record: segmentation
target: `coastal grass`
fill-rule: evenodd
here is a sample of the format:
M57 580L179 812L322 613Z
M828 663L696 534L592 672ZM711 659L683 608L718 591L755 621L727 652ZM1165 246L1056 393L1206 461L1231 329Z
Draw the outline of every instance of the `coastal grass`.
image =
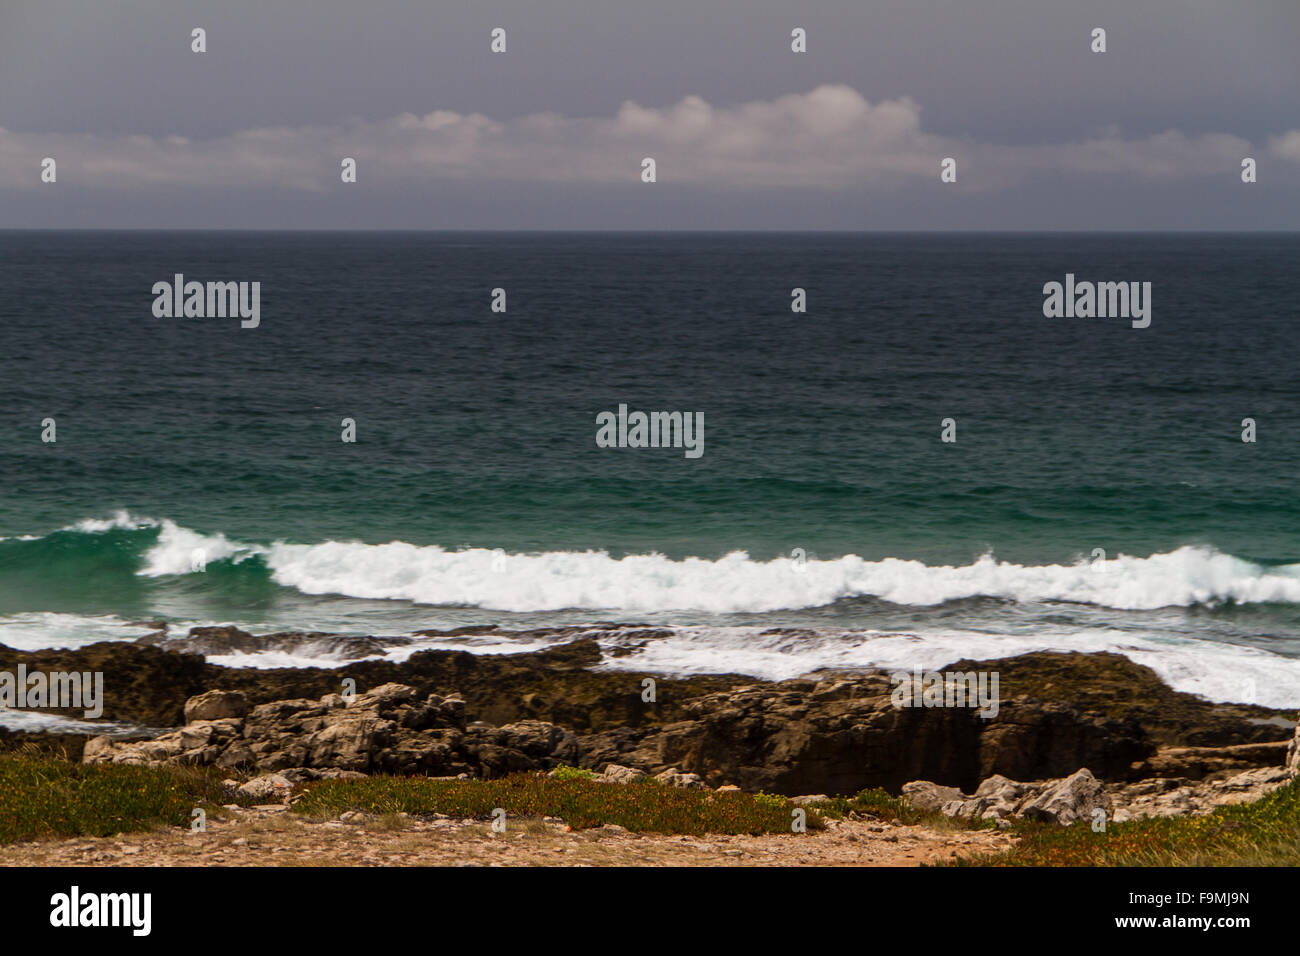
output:
M333 818L352 810L377 815L407 813L417 817L438 814L456 817L488 819L498 807L510 818L558 817L577 830L613 824L634 832L697 835L791 833L794 807L786 797L672 788L650 780L636 780L625 784L594 782L579 771L550 777L535 773L519 773L495 780L444 780L415 777L375 776L360 780L329 780L309 784L291 810L314 818ZM818 814L809 811L806 824L810 830L824 826Z
M852 796L834 798L814 804L818 812L828 817L843 818L853 814L869 817L887 823L909 826L923 824L934 829L946 830L979 828L967 822L948 817L939 812L919 809L905 798L892 795L882 788L878 787L864 790Z
M192 809L199 807L211 812L223 804L221 775L197 768L112 765L84 765L46 756L12 754L0 756L0 844L55 837L80 836L102 837L163 826L189 826Z
M961 860L959 865L994 866L1300 866L1300 783L1293 781L1254 803L1223 806L1202 817L1149 818L1108 825L1104 832L1096 832L1084 821L1067 827L1044 823L1020 823L1014 830L1018 844L1004 853Z

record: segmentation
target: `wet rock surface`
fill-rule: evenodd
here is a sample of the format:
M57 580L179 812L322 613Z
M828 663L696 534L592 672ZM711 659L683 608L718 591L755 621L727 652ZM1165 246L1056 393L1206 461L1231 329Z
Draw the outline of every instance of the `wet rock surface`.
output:
M331 668L258 669L221 667L159 641L102 643L71 650L24 652L0 646L0 669L104 671L104 718L177 728L146 740L0 732L0 748L47 746L86 761L197 763L268 773L297 768L439 775L496 776L518 770L545 770L563 762L600 772L612 764L651 777L671 773L711 788L727 785L788 795L853 793L877 785L896 793L915 780L973 795L989 778L1036 782L1069 778L1084 767L1107 787L1156 778L1217 783L1240 772L1295 763L1294 713L1214 703L1169 689L1150 670L1114 654L1031 653L1003 660L952 664L951 670L997 670L1001 676L1001 706L990 720L965 707L896 708L884 673L820 673L777 683L732 674L685 678L601 669L602 645L586 635L541 651L515 655L479 655L457 650L420 650L404 661L359 660ZM195 628L197 642L225 649L244 645L246 633L234 628ZM588 627L522 632L531 641L592 634ZM472 640L482 627L429 633ZM619 635L653 641L655 631L622 628ZM646 677L655 681L654 700L642 698ZM290 642L320 635L292 633Z

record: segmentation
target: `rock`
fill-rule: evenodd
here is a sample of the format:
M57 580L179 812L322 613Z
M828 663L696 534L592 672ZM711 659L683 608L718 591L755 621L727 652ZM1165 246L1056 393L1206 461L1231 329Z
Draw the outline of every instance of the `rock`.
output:
M101 756L111 753L115 747L113 739L105 735L100 735L91 738L84 744L82 757L83 763L93 763L102 762Z
M397 683L414 687L418 698L457 687L473 717L499 725L527 718L551 722L580 734L679 718L686 701L707 692L754 680L736 675L709 675L677 679L656 675L659 702L642 702L641 673L590 672L602 659L601 645L588 635L598 626L581 626L512 631L491 627L477 629L532 643L553 643L543 650L511 655L477 655L461 650L419 650L401 662L375 658L375 654L409 642L406 638L368 637L293 632L258 636L233 628L198 629L186 637L150 636L147 641L110 641L74 648L22 651L0 645L0 671L15 672L20 663L31 673L55 671L105 673L103 719L161 728L182 724L185 700L210 689L241 690L252 706L284 699L312 698L339 693L347 677L363 688ZM238 668L205 663L202 653L252 652L274 650L340 657L365 656L335 668ZM427 632L434 637L456 639L475 632L474 628ZM607 624L611 636L630 634L635 629ZM0 749L7 749L8 733L0 733Z
M745 790L793 795L813 793L850 794L877 786L896 792L909 781L932 781L941 786L972 788L994 773L1018 780L1069 775L1083 765L1122 779L1134 764L1155 751L1140 723L1080 709L1064 701L1040 701L1021 696L1002 700L997 717L984 720L970 707L894 707L891 680L881 674L846 675L839 673L817 679L805 678L727 689L687 701L684 719L656 727L620 728L580 737L583 767L614 763L658 774L670 766L699 776L706 784L733 782Z
M937 811L943 806L951 801L964 799L961 790L954 787L941 786L928 781L912 781L902 785L901 794L916 808L925 811Z
M1109 799L1102 784L1085 767L1068 777L1039 783L1018 782L1001 775L995 775L983 781L971 796L924 781L909 783L904 794L920 809L935 809L938 802L944 800L936 809L948 816L969 820L994 822L1001 826L1009 826L1013 820L1025 818L1068 825L1078 820L1090 819L1094 808L1109 808Z
M357 660L380 655L393 646L409 643L410 638L364 637L316 632L282 632L256 636L232 626L192 627L186 637L170 637L165 628L137 639L136 643L150 645L175 652L213 656L277 651L307 656L336 658L341 661Z
M1281 740L1211 747L1162 747L1155 755L1133 766L1128 776L1132 779L1143 779L1152 777L1201 779L1228 771L1239 771L1256 767L1285 765L1289 747L1295 743Z
M1300 718L1298 718L1295 730L1287 751L1286 766L1292 774L1300 774Z
M620 783L625 784L631 781L645 778L647 774L643 771L638 769L610 763L597 778L600 782Z
M1037 652L1000 660L951 664L947 670L996 670L1000 675L1000 714L984 722L959 707L881 711L878 702L888 700L889 682L880 675L835 673L770 684L736 674L675 679L629 671L592 671L607 653L601 649L661 639L662 632L643 626L601 624L507 632L512 637L554 644L541 652L481 656L458 650L422 650L399 662L373 657L395 640L300 632L256 636L234 627L195 629L186 637L152 643L116 642L29 652L0 647L0 670L105 672L104 718L158 728L182 724L186 699L212 689L241 691L251 707L278 701L337 696L347 677L363 688L395 683L416 689L412 703L457 688L469 718L503 726L528 718L548 722L580 735L580 765L592 769L612 762L655 774L673 765L708 781L788 794L847 793L878 785L895 792L907 781L926 780L970 790L995 773L1019 780L1060 778L1085 765L1105 781L1132 779L1130 765L1152 759L1158 748L1219 747L1276 742L1295 735L1295 713L1208 702L1167 688L1152 671L1116 655ZM212 653L330 646L330 653L368 655L336 668L228 668L207 664L196 650ZM478 626L430 633L447 641L503 632L500 628ZM0 730L0 750L32 743L32 737ZM659 692L654 703L641 700L641 680L655 676ZM79 760L81 736L57 743ZM301 764L295 748L274 769ZM227 755L227 766L242 766L247 754ZM1245 770L1251 767L1235 762L1205 770ZM1149 768L1140 773L1193 771ZM403 754L398 762L418 762L420 758Z
M371 707L380 712L385 712L410 701L416 696L415 689L411 686L390 682L374 688L364 694L355 696L347 702L347 706L366 707Z
M654 779L662 785L682 789L705 789L706 785L700 777L693 773L684 773L673 767L655 775Z
M1267 792L1286 782L1291 776L1290 770L1284 766L1274 768L1257 768L1240 773L1219 781L1212 782L1210 787L1225 793L1248 793L1262 790Z
M195 721L150 740L131 741L95 738L82 749L84 763L215 765L222 768L248 766L264 772L256 786L258 793L279 796L281 784L266 782L277 773L293 784L309 773L380 773L494 777L517 771L547 770L561 763L577 763L577 738L568 730L543 721L524 720L498 728L465 726L463 699L432 694L421 700L411 686L388 683L344 701L340 695L325 695L320 699L285 699L256 705L243 716ZM188 708L191 714L223 713L240 710L241 695L221 691L197 696Z
M829 802L830 798L827 794L811 794L791 797L790 802L797 807L807 807L819 803Z
M1009 825L1012 820L1021 817L1023 805L1039 795L1046 785L1039 785L1011 780L1001 775L994 775L981 783L973 795L967 796L959 792L954 796L944 791L952 788L939 788L925 782L911 785L927 802L925 809L933 809L935 801L944 796L949 797L937 809L947 816L979 821L991 821L1001 825Z
M1018 780L1050 778L1065 775L1082 766L1096 767L1098 774L1107 779L1123 778L1134 763L1146 758L1154 748L1140 722L1134 717L1110 717L1066 701L1047 701L1022 697L1003 700L996 718L986 721L978 743L978 779L999 775Z
M1158 778L1108 788L1114 810L1112 818L1117 822L1144 817L1202 816L1221 806L1253 802L1284 785L1293 777L1288 767L1258 768L1223 777L1198 781L1181 778Z
M1294 775L1283 766L1250 769L1236 774L1197 781L1186 778L1154 778L1132 783L1103 784L1085 768L1066 778L1027 783L996 776L984 781L973 796L959 794L938 808L947 816L992 822L1008 827L1016 819L1028 819L1061 824L1089 823L1100 808L1110 822L1122 822L1143 817L1202 816L1224 805L1253 802L1287 783ZM925 781L909 783L905 795L916 794L920 802L913 805L929 810L944 789Z
M1031 819L1067 825L1076 821L1092 819L1094 809L1108 810L1111 805L1102 785L1087 768L1082 768L1067 778L1053 782L1032 799L1020 805L1018 809L1019 815Z
M1009 823L1013 816L1022 815L1024 803L1038 795L1039 790L1035 785L1011 780L1001 775L995 775L982 782L976 790L969 814L972 818L985 821L991 820L1000 824Z
M243 718L248 710L248 704L244 694L238 691L213 690L190 698L186 703L184 709L185 720L187 724L203 720L214 720L226 718Z
M244 797L262 802L282 801L287 802L295 782L285 775L277 773L263 775L248 781L237 788L236 794Z
M775 683L732 674L679 680L657 676L658 702L640 700L641 673L592 671L602 659L602 644L587 636L605 630L601 641L615 647L660 638L651 628L600 624L520 633L562 643L539 653L477 656L463 651L420 651L403 661L362 660L334 669L254 669L209 666L198 655L123 641L67 650L21 652L0 646L0 671L25 663L29 670L101 670L112 675L105 688L105 717L187 726L141 739L73 737L65 752L88 762L194 764L269 775L297 768L484 778L522 770L547 770L561 763L593 770L611 765L652 776L674 771L708 784L788 795L851 794L872 786L895 792L913 782L949 788L935 804L982 802L976 816L1001 819L1023 800L1013 788L977 793L993 777L1016 781L1061 779L1085 766L1111 788L1153 775L1207 780L1297 759L1280 736L1295 739L1295 719L1263 708L1213 704L1168 689L1151 671L1116 655L1035 653L980 664L961 662L946 669L997 670L1001 675L999 713L987 721L966 707L895 708L887 674L827 672ZM256 648L277 635L255 637L235 628L216 628L191 635L214 649ZM214 691L243 694L247 709L216 703L186 712L186 702ZM497 630L478 627L436 633L452 640ZM32 739L0 730L0 751ZM343 699L339 690L348 678L370 691ZM321 634L293 632L291 639L323 639Z

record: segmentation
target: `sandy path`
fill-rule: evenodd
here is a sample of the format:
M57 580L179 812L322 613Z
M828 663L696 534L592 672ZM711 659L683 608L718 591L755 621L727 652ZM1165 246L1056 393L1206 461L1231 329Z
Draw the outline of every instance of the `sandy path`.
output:
M206 833L173 828L106 838L71 838L0 846L0 866L439 866L462 865L521 866L587 865L708 866L912 866L1009 847L1012 838L993 831L939 830L918 826L898 826L866 821L834 821L821 833L744 836L712 835L705 837L633 834L614 827L570 832L563 823L535 819L507 821L506 833L493 833L486 821L380 818L360 822L311 822L279 805L225 810L223 818L209 817Z

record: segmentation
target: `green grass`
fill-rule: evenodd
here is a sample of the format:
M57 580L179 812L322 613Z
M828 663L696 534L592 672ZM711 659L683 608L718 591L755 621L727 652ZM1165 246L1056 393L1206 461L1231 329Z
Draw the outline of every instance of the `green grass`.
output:
M785 797L762 797L736 792L675 789L646 779L619 784L593 782L579 774L546 775L521 773L497 780L439 780L378 776L360 780L322 781L308 785L302 798L292 806L293 812L328 819L353 809L372 814L408 813L414 815L444 814L464 818L489 818L495 808L503 808L509 817L558 816L577 830L615 823L631 831L673 834L749 834L791 832L793 806ZM809 811L806 822L810 831L823 825L817 814Z
M63 836L107 836L165 826L189 826L194 807L215 808L228 801L222 798L221 775L192 768L83 765L43 756L0 755L0 844Z
M851 797L837 797L817 804L816 809L826 816L842 818L854 813L885 822L906 825L924 824L936 829L969 829L975 826L964 821L947 817L937 812L919 810L903 797L891 795L881 787L862 791Z
M487 819L498 806L512 818L555 816L580 829L616 824L632 831L696 835L790 833L793 805L780 795L674 789L646 779L624 784L598 783L580 770L549 776L522 773L498 780L444 780L377 776L360 780L322 781L308 785L293 812L329 819L351 809L376 815L431 814ZM1294 781L1253 804L1223 807L1208 816L1149 819L1114 824L1098 834L1085 822L1068 827L1022 821L1013 829L1018 844L1006 852L959 860L955 865L998 866L1300 866L1300 781ZM219 773L210 769L77 764L44 755L0 755L0 844L53 837L106 836L164 826L189 826L191 809L204 806L210 813L224 803ZM964 825L915 808L906 800L877 789L824 802L808 810L808 829L822 829L825 818L856 813L891 823L954 827Z
M1018 866L1300 866L1300 783L1293 781L1254 803L1221 807L1206 816L1144 819L1108 825L1106 832L1094 832L1085 821L1065 828L1055 824L1021 823L1013 831L1021 838L1016 846L1005 853L961 861L961 865Z

